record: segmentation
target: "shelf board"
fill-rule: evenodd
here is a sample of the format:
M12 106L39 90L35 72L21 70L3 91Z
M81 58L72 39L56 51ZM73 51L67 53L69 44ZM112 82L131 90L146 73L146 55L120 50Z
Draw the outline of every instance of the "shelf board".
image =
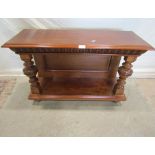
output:
M115 82L110 82L107 80L99 78L47 78L42 80L41 85L42 89L42 93L40 94L30 94L29 99L38 100L98 100L117 101L124 100L126 99L124 95L113 95L112 91L114 86Z

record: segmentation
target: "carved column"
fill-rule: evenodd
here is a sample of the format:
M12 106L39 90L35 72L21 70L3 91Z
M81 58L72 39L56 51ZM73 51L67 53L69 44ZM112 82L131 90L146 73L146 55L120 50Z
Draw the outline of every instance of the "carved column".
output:
M34 94L40 94L41 90L40 85L38 81L38 78L36 77L37 71L38 73L36 66L35 66L33 61L32 60L32 54L20 54L20 58L24 61L24 67L23 71L25 75L26 75L30 78L29 79L31 90L31 92Z
M130 76L131 76L133 72L132 68L132 64L131 63L135 61L137 57L135 56L125 56L124 59L126 61L122 64L123 65L119 67L118 71L119 75L119 79L117 81L116 85L114 86L113 93L116 95L123 95L124 93L124 87L126 83L126 79Z

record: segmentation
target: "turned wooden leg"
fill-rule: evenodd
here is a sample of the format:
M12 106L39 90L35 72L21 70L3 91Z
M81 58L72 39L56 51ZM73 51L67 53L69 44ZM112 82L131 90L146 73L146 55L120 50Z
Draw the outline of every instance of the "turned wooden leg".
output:
M29 79L31 90L31 92L34 94L40 94L41 92L40 84L39 84L37 76L36 78L37 70L36 66L35 66L33 61L32 60L32 54L20 54L20 58L24 61L24 67L23 71L25 75L26 75L30 78Z
M118 71L119 75L119 79L117 81L116 85L114 86L113 93L116 95L124 95L124 85L125 87L127 77L131 76L133 72L132 69L132 65L131 63L135 61L137 57L135 56L125 56L124 58L125 62L122 64L123 65L119 67Z

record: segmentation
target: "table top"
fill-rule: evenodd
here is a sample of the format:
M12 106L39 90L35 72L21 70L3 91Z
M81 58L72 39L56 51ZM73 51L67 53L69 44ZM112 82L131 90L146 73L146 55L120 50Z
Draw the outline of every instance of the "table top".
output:
M40 47L45 48L81 48L102 49L110 49L137 50L149 50L154 49L154 48L141 38L133 32L131 31L122 31L108 30L104 30L98 29L100 30L92 29L86 30L82 29L76 30L78 29L64 30L63 30L41 29L24 29L14 37L3 45L2 46L2 47L13 48L36 48Z

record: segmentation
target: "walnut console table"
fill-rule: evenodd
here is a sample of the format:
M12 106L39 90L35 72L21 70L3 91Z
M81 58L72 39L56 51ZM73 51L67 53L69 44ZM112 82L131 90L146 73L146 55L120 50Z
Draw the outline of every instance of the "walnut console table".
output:
M23 73L29 77L31 92L29 96L29 99L41 101L39 100L96 100L121 101L126 100L124 92L124 87L126 82L126 78L132 74L132 64L137 58L139 56L149 50L154 48L131 31L121 31L99 30L45 30L25 29L3 45L2 47L9 48L17 54L19 54L22 61L24 61L24 66ZM124 61L122 65L119 66L120 60L123 55ZM116 73L118 72L120 77L116 80Z

